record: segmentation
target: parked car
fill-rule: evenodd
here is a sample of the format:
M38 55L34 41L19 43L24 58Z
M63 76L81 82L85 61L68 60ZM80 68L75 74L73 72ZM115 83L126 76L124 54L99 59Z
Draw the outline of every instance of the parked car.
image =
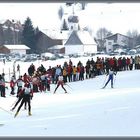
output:
M134 55L138 52L134 49L132 49L128 51L128 55Z

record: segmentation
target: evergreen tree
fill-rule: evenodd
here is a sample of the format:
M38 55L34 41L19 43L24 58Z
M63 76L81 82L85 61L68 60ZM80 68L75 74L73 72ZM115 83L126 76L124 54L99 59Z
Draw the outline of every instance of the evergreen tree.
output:
M71 2L66 2L66 6L73 6L71 5L75 3Z
M38 27L36 27L35 30L35 46L36 50L35 48L34 53L38 53L36 54L40 53L41 49L42 48L38 48L38 39L39 41L41 31L40 31Z
M8 44L14 44L13 32L10 27L9 25L7 29L5 32L5 39L6 37L5 43Z
M35 44L36 43L35 40L35 30L32 24L32 22L30 18L28 16L27 19L25 21L23 30L22 35L23 35L22 42L24 44L28 46L28 48L29 46L31 50L28 52L33 52L31 53L35 52L36 47Z
M4 43L4 32L2 26L0 24L0 45L3 45Z
M81 30L79 23L78 25L78 30Z
M64 19L62 27L62 30L69 30L68 26L65 19Z
M35 35L39 32L40 32L39 28L37 26L35 29Z
M85 10L85 8L87 4L87 3L83 1L82 3L81 1L81 10Z

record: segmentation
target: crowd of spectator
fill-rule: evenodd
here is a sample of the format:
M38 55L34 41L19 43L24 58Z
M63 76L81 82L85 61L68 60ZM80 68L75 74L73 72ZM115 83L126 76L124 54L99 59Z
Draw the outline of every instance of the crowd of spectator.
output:
M64 79L64 83L69 82L81 81L82 80L97 77L95 76L102 75L108 73L109 69L111 69L111 68L115 71L122 71L129 70L140 69L140 57L139 55L137 56L125 57L120 57L118 58L114 57L108 58L110 57L97 57L97 58L96 62L93 58L87 60L87 61L84 67L83 63L80 61L76 64L78 65L74 65L70 58L69 61L65 61L63 65L57 65L54 67L49 66L49 69L45 70L47 69L41 64L41 66L36 69L34 65L32 63L28 70L28 74L31 76L39 75L39 73L43 73L47 72L48 75L51 76L51 83L56 84L58 79L58 77L61 73L62 74Z
M110 69L112 69L117 72L118 71L122 71L135 70L140 69L140 56L138 55L139 56L124 57L126 56L117 58L115 57L97 57L96 61L92 58L87 60L84 66L83 63L84 62L79 61L75 66L73 63L70 58L67 62L66 60L63 65L56 65L55 67L49 66L49 68L47 70L42 64L38 67L36 69L36 67L33 63L29 66L28 71L28 72L21 76L21 74L19 79L15 79L12 78L10 82L11 92L11 94L14 94L14 88L16 85L17 81L21 80L23 81L23 85L27 83L29 83L33 85L33 92L39 92L46 91L46 90L50 91L50 85L53 84L57 84L58 78L60 74L61 76L62 74L64 83L71 82L81 81L86 79L95 78L95 77L101 75L106 74L108 73ZM0 81L0 89L2 98L4 96L5 98L5 90L3 91L5 84L3 78L1 78Z

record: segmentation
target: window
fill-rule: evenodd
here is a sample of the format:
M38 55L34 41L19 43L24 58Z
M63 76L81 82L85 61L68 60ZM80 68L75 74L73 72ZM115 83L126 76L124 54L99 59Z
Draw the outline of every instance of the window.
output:
M112 42L108 42L108 45L112 45Z

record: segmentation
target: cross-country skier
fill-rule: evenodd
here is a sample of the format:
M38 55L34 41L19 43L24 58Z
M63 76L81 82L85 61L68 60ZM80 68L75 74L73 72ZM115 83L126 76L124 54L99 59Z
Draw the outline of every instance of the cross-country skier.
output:
M107 81L104 86L103 89L106 87L109 82L110 80L111 82L111 88L113 88L113 78L114 76L112 75L116 75L116 71L115 73L112 68L111 68L107 74L109 76Z
M20 105L17 110L17 112L16 112L14 117L16 117L18 114L23 104L27 102L28 104L28 115L31 116L31 106L30 102L32 97L33 97L32 91L30 87L30 84L26 84L22 91L21 90L21 94L23 94L23 98Z
M22 87L21 90L20 88L17 96L18 100L16 102L14 106L11 110L12 112L14 110L19 103L23 98L23 94L24 95L22 91ZM25 110L26 108L26 102L24 108ZM26 86L26 85L25 84L25 86Z
M19 77L15 83L17 83L17 88L18 86L17 93L17 97L18 97L20 90L21 90L24 83L23 78L22 80L22 76L19 76Z
M64 85L63 76L61 72L58 78L57 85L57 86L54 91L54 95L56 91L59 86L61 85L61 86L64 90L66 94L67 92L65 88L64 89Z
M2 73L2 75L1 75L0 73L0 91L1 97L6 97L5 94L5 80Z
M14 89L15 91L15 79L13 75L10 81L10 86L11 90L10 94L13 95L15 94Z

